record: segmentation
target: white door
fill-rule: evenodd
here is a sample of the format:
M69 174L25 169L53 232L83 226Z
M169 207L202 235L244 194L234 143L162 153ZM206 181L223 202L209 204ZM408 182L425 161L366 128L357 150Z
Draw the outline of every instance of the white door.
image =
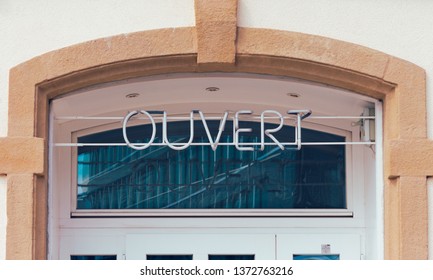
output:
M59 255L60 259L117 259L140 260L266 260L319 259L342 260L359 260L363 251L361 245L361 235L357 234L267 234L156 234L108 234L101 231L76 232L62 237Z

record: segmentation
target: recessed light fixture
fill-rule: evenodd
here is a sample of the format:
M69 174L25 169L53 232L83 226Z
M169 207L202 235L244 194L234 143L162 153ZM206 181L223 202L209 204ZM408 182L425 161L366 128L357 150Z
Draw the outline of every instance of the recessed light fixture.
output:
M211 92L215 92L220 90L220 88L218 87L208 87L204 90Z
M141 94L137 93L132 93L128 94L124 97L129 98L135 98L139 96Z
M290 97L297 98L301 97L300 96L300 94L296 93L287 93L286 95Z

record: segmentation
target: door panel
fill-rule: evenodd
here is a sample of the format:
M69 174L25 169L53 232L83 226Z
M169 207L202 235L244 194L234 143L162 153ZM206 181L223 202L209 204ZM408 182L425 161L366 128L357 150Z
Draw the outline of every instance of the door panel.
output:
M77 233L69 235L65 235L60 238L59 259L63 260L78 259L106 259L111 257L115 257L115 259L123 259L122 253L123 241L122 236L116 235L104 235L95 233L91 234L81 234L77 232Z
M281 259L292 260L294 255L298 255L298 259L329 259L352 260L359 260L361 255L361 239L360 235L354 234L279 234L277 237L277 259Z
M279 259L283 260L302 259L359 260L363 251L361 245L361 235L357 234L232 234L131 234L103 235L96 232L92 234L77 234L61 237L60 259L103 259L109 256L119 259L166 260L186 260L190 259L197 260L270 260Z
M130 260L133 259L146 259L148 255L193 255L193 260L207 260L212 256L228 256L253 255L254 259L263 260L275 259L275 235L271 234L133 234L126 237L126 258Z

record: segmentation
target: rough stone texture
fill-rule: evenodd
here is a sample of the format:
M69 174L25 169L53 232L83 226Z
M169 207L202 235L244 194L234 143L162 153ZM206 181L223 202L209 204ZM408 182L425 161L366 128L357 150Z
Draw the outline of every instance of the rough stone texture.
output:
M36 179L36 187L34 193L34 205L33 226L34 235L33 250L33 259L43 260L47 258L47 249L48 233L47 231L48 223L47 219L48 215L48 187L45 183L45 178L37 176Z
M198 53L197 60L198 64L214 64L218 65L223 64L234 64L235 62L236 47L237 15L237 0L195 0L196 31L197 37L197 49Z
M398 95L399 92L394 89L390 93L385 96L383 104L383 114L384 118L383 119L384 139L388 140L395 139L399 139L400 130L400 126L399 121L400 121L399 114L399 101L400 99ZM385 142L384 148L384 152L386 152L387 147Z
M391 133L394 137L393 138L405 139L414 138L427 138L427 132L426 99L426 75L424 69L406 61L393 58L391 58L388 65L384 78L387 81L398 84L395 89L396 100L398 108L398 112L393 120L393 123L389 125L389 128L397 130Z
M426 210L427 206L427 200L425 199L427 195L426 182L426 177L400 177L392 181L387 186L385 192L385 202L387 207L385 209L385 232L386 236L385 245L386 250L385 254L387 259L405 259L409 260L418 259L428 259L428 219Z
M427 133L426 114L425 71L417 66L402 60L391 57L383 79L396 85L394 91L386 95L384 106L384 168L385 178L391 178L385 181L385 255L387 259L428 259L428 224L427 215L428 211L426 177L433 174L432 156L433 152L432 142L426 138Z
M385 238L384 242L385 250L384 254L386 259L399 259L401 254L400 255L401 247L401 239L402 239L400 227L401 227L400 214L400 202L401 198L400 185L400 178L396 178L392 180L385 180L384 195L384 232Z
M40 174L44 174L45 152L45 139L39 138L8 137L10 138L0 138L0 174L17 174L21 173Z
M402 232L400 241L402 246L400 259L428 259L428 225L427 198L426 177L400 177L401 191L401 214L400 219Z
M433 141L426 139L406 139L402 140L398 140L390 141L387 146L389 146L389 151L387 154L387 160L389 163L390 170L387 172L391 178L402 176L421 176L428 177L433 176ZM412 164L413 162L417 162L417 164Z
M341 68L371 76L383 78L390 57L383 53L361 46L323 37L293 32L266 29L240 28L238 34L237 54L242 54L267 55L274 56L289 57L295 59L310 61Z
M34 199L35 177L33 174L9 174L7 177L7 194L8 198L7 211L8 222L7 224L6 259L33 259L34 237Z

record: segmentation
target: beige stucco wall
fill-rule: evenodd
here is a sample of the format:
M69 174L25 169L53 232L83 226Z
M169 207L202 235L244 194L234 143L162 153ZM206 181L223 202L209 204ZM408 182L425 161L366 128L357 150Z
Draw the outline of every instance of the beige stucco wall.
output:
M3 1L0 5L0 32L3 38L0 48L2 55L0 67L0 137L6 135L7 125L7 107L8 77L9 69L19 63L46 52L88 40L136 31L168 27L191 26L195 24L194 11L194 1L113 1L47 1L42 5L36 1ZM340 1L328 0L310 1L280 0L267 1L239 0L238 25L249 27L263 27L295 31L319 35L356 43L382 51L408 60L422 66L427 72L427 81L433 71L433 53L429 49L433 42L433 34L429 34L428 29L433 23L430 15L433 10L433 4L426 1L397 1L393 0L375 1ZM4 238L5 234L6 182L2 177L0 183L0 227L0 259L5 257ZM212 57L203 56L203 62L212 61ZM427 101L431 91L429 86L427 92Z

